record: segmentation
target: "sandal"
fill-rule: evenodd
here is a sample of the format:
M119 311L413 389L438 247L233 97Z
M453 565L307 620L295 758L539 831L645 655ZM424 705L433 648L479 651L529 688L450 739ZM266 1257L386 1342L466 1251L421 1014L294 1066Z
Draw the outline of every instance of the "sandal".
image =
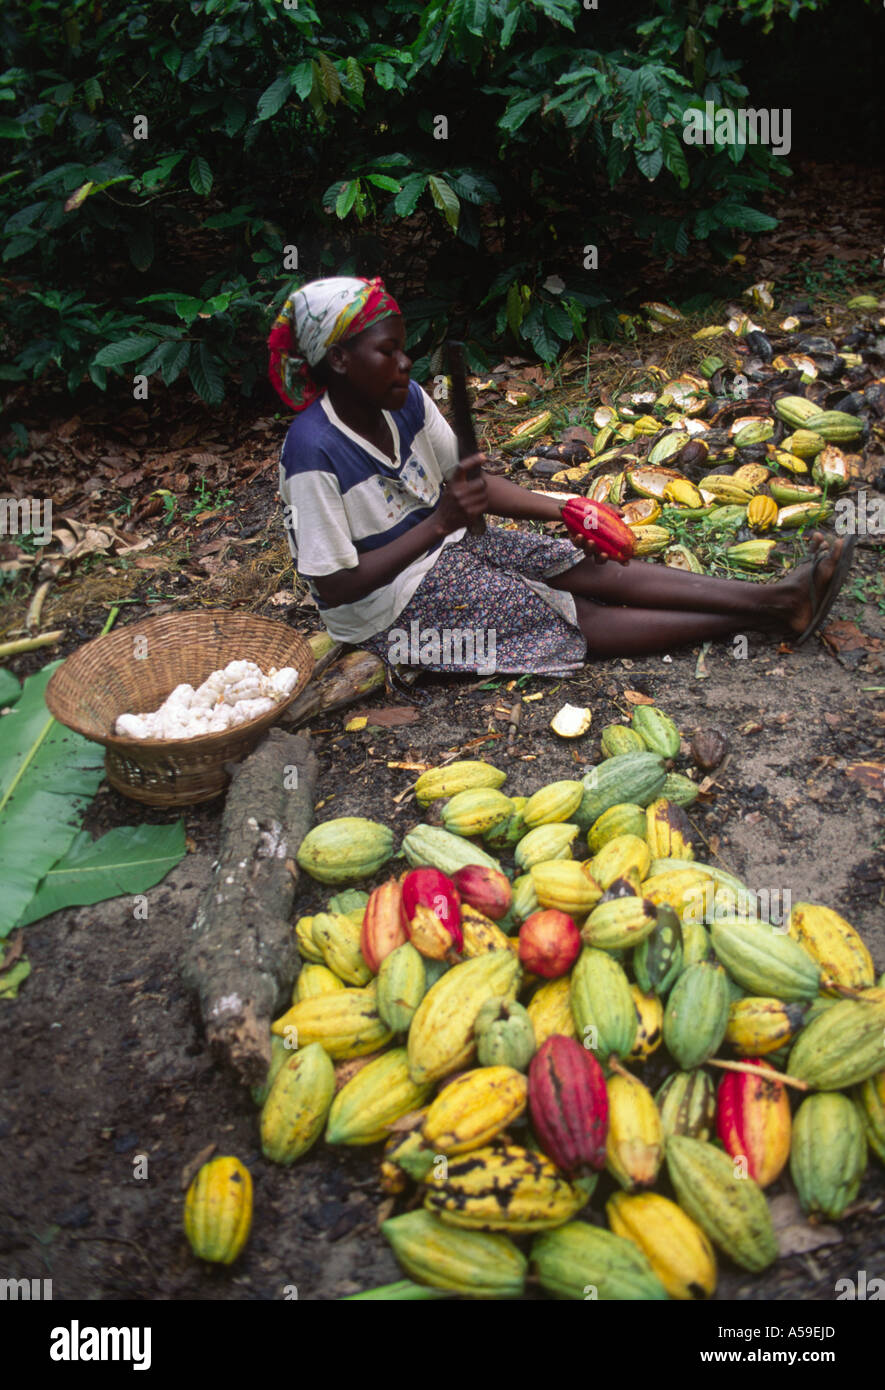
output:
M810 589L813 611L812 621L805 630L792 644L797 647L803 645L813 633L819 629L829 613L852 565L857 538L854 534L846 537L836 567L816 610L814 604L816 596L815 587L815 578L819 565L829 553L830 547L821 544L814 554L810 579Z

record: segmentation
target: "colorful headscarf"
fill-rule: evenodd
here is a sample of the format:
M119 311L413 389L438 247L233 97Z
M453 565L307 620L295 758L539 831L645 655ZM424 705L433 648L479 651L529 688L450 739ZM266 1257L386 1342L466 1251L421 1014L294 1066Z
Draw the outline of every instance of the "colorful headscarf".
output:
M302 411L322 394L322 390L312 379L309 368L321 361L330 345L354 337L379 319L402 312L379 278L332 277L306 283L288 297L275 321L268 340L270 380L283 401L296 412Z

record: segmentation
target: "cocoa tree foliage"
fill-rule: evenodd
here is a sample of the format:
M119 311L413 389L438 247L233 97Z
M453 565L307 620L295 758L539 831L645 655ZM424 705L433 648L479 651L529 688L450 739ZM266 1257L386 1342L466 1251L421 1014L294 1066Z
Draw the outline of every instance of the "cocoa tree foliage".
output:
M231 383L247 394L264 368L263 336L293 280L321 274L386 272L410 289L409 339L419 376L430 368L454 294L475 307L470 327L476 360L503 336L551 361L565 342L613 327L602 273L584 265L583 245L593 241L593 195L600 186L621 187L637 232L672 256L685 256L694 240L709 240L728 252L736 234L774 226L757 203L787 166L762 145L686 147L682 116L693 105L752 105L738 66L717 47L717 30L727 17L769 26L777 14L817 10L827 0L736 0L732 4L647 0L592 9L589 0L399 0L340 8L299 0L207 0L109 5L100 0L8 0L0 16L0 40L9 65L0 75L2 270L0 304L5 340L0 380L38 379L72 391L85 380L104 390L111 374L189 380L204 401L218 403Z

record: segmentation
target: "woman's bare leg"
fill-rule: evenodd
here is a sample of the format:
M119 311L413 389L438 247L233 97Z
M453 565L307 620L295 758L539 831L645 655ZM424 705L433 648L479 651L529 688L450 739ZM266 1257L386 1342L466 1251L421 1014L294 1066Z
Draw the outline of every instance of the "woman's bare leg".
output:
M622 566L610 561L601 565L587 558L567 572L547 581L551 587L569 591L577 598L596 600L597 611L600 605L623 605L617 618L620 626L627 610L668 610L671 618L696 619L704 615L720 615L728 618L731 624L694 637L690 635L680 640L693 641L756 624L761 629L778 625L798 633L804 630L812 616L809 583L810 560L799 566L778 583L762 585L740 580L722 579L633 560ZM829 553L819 565L815 581L816 602L821 597L837 563L844 541L840 539L829 547ZM812 549L826 543L826 536L814 532ZM612 625L612 615L609 610L607 627ZM671 646L678 639L670 637Z
M769 618L749 615L741 623L732 615L703 612L669 611L656 608L618 607L604 604L575 595L576 616L582 632L588 642L588 657L606 657L644 655L696 642L702 642L733 633L741 628L767 631L780 624Z

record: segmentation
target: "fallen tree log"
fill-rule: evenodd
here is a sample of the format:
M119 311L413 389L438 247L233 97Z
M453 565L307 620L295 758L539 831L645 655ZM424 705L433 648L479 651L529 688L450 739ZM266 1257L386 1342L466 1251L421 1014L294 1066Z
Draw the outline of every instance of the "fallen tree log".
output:
M201 901L191 928L183 968L184 980L198 995L207 1041L214 1056L232 1068L247 1086L263 1083L271 1058L270 1023L287 1007L300 964L291 923L298 875L294 856L313 821L318 765L309 737L272 729L254 752L233 768L222 821L220 846L212 880Z

